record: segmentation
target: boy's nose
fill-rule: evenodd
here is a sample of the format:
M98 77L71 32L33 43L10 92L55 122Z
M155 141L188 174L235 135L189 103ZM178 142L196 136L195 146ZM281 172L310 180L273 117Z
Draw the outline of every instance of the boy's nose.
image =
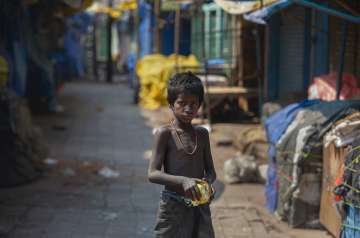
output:
M192 113L193 111L191 106L186 106L184 109L185 113Z

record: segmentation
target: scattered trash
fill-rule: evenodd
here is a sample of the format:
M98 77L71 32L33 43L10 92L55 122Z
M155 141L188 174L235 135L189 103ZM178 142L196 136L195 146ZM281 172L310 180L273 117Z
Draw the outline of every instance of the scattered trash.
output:
M107 167L106 167L102 168L102 169L98 171L98 174L106 178L115 178L120 176L120 173Z
M117 219L119 216L117 213L110 212L108 213L104 213L104 220L108 221L112 221Z
M269 164L265 164L258 166L259 176L260 181L264 183L267 181L267 171L269 166L267 165Z
M142 234L146 233L151 229L147 227L143 227L140 229L138 229L138 234Z
M54 166L58 164L58 160L52 158L48 158L43 161L44 163L45 164L50 166Z
M224 135L219 136L216 140L216 144L219 146L229 146L233 144L233 139L231 137Z
M248 182L258 182L259 180L257 164L254 156L246 155L240 155L236 157L225 161L224 166L224 178L227 183Z
M145 160L150 160L152 156L152 150L148 150L144 152L143 157Z
M86 161L81 164L85 167L87 167L91 165L91 163L90 162Z
M65 111L65 109L63 105L58 105L60 104L56 105L55 112L58 113L64 113Z
M67 168L63 171L63 175L66 177L71 177L76 175L76 173L73 169L69 168Z

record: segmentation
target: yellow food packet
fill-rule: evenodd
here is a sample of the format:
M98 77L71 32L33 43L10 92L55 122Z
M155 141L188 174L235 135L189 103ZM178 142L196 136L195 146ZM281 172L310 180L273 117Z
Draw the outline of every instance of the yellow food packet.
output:
M205 181L201 181L203 182L198 182L196 186L197 186L200 192L201 196L200 200L192 200L192 204L193 206L197 206L205 204L209 202L213 192L211 186Z

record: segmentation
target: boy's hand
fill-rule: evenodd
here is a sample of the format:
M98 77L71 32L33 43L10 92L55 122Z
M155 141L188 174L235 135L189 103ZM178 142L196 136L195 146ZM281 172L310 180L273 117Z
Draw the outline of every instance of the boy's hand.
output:
M200 200L201 196L201 194L197 186L196 187L197 182L201 182L202 180L194 178L184 178L183 183L182 181L182 186L186 197L191 199L194 200Z
M203 179L202 177L202 180L208 183L210 187L211 191L211 193L209 203L211 203L215 196L216 191L214 187L208 178L204 177Z

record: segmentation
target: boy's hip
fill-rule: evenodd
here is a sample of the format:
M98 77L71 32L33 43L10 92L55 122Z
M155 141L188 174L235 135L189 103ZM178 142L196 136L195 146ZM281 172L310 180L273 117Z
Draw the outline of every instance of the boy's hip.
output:
M191 207L184 203L181 196L170 191L165 190L161 194L161 199L159 205L155 230L156 237L167 237L176 238L203 237L209 238L214 237L211 215L210 209L208 204L203 205L195 207ZM199 234L195 236L193 234Z

